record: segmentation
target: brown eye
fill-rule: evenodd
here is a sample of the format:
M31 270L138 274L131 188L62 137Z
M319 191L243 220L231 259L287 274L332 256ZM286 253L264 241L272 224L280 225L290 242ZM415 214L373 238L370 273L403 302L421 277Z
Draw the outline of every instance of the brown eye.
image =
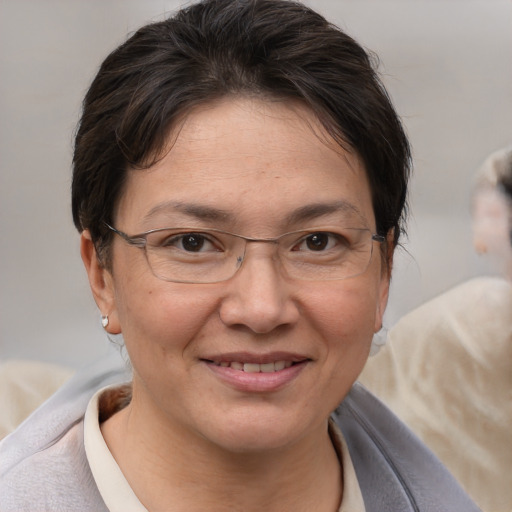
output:
M181 251L193 253L217 251L218 249L213 241L206 235L199 233L188 232L190 233L181 233L172 235L167 237L158 244L161 248L173 248Z
M349 241L340 233L321 231L316 232L311 232L302 237L295 245L292 250L307 253L324 253L336 251L343 251L350 247Z
M181 242L182 247L186 251L192 252L196 252L200 251L203 247L206 239L202 236L197 234L187 234L182 237Z
M309 235L305 240L306 245L309 250L316 251L321 251L328 247L329 243L329 234L325 233L314 233Z

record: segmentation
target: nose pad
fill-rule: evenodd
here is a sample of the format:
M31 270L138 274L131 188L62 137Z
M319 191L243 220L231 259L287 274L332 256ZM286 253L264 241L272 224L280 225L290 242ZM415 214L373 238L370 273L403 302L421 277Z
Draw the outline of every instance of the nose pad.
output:
M231 326L244 326L256 333L267 333L280 326L292 324L298 320L299 314L297 307L293 299L289 283L284 280L279 265L279 259L274 250L271 255L263 247L263 251L255 251L248 257L237 258L237 273L227 284L227 292L220 307L220 317L224 324Z
M246 240L246 244L244 248L242 253L236 258L236 266L235 275L239 272L244 263L246 259L248 250L247 248L251 243L264 244L264 246L272 246L273 250L272 254L265 255L261 255L258 257L268 258L280 267L281 263L278 252L278 244L273 240ZM265 250L265 247L262 248Z

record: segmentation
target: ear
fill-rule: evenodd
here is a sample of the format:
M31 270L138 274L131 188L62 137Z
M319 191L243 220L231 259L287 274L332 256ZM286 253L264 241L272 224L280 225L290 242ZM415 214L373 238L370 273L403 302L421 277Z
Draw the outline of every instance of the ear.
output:
M115 294L114 281L112 275L104 266L100 260L88 229L81 233L81 255L88 277L92 293L96 303L102 315L108 315L109 322L106 331L111 334L117 334L121 333L121 328L119 322L115 298Z
M389 294L390 284L395 246L394 235L394 230L390 230L387 235L385 244L384 251L381 255L381 265L382 265L379 285L376 315L375 317L374 332L378 332L382 327L384 314L387 305Z

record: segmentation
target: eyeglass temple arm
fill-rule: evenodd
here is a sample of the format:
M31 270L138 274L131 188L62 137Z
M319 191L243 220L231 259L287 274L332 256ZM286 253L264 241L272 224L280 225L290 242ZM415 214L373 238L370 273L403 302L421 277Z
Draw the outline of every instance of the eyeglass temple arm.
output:
M139 247L142 247L146 245L146 239L143 237L139 236L131 237L125 233L115 228L109 224L105 222L103 223L113 232L118 235L131 245Z

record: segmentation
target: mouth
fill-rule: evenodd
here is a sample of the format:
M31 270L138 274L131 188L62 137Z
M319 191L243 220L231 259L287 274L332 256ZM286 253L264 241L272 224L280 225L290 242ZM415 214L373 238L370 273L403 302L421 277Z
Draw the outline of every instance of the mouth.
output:
M236 352L212 354L206 354L201 359L202 361L219 367L232 369L249 373L271 373L283 370L295 365L312 360L304 354L281 351L275 351L271 353L261 354L250 352Z
M274 373L283 370L303 361L294 362L289 360L280 360L262 363L234 361L215 361L207 360L205 361L217 366L227 368L231 368L235 370L250 373Z
M245 392L266 392L277 391L297 378L313 360L301 354L295 354L284 352L276 352L264 355L251 353L225 353L200 359L219 378L230 386Z

